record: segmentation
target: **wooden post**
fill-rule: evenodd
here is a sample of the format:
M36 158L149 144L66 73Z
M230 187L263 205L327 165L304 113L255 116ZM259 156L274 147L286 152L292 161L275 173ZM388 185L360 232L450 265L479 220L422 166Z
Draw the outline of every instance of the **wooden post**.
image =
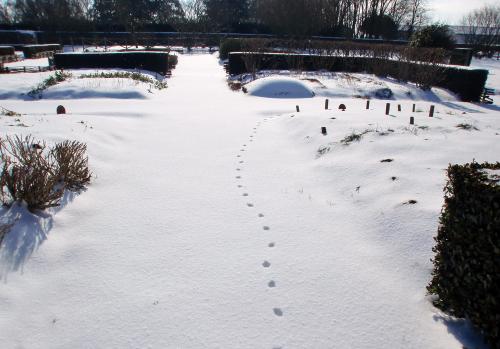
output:
M325 110L328 110L329 106L329 101L327 98L325 101Z
M400 104L398 104L398 112L401 112L402 109Z
M322 127L321 130L322 133L325 137L327 134L327 128L326 127Z
M386 106L386 115L389 115L390 113L390 103L387 103Z
M413 104L412 111L414 114L416 111L416 104Z
M370 106L370 100L367 100L366 105L366 109L369 110Z
M414 125L415 121L415 119L412 115L412 117L410 117L410 125Z
M435 107L433 104L430 108L429 115L429 117L433 117L434 115Z
M297 104L296 109L297 110L295 111L300 112L300 108Z

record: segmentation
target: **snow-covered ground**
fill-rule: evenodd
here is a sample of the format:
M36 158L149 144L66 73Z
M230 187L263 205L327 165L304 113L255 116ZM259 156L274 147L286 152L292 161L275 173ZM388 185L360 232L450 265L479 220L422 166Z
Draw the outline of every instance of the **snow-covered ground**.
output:
M424 289L430 278L433 238L436 233L448 163L500 160L500 122L498 105L488 106L460 102L444 91L427 95L404 94L412 86L389 85L395 93L390 117L385 115L385 100L373 99L367 112L364 99L351 97L360 87L394 82L353 75L372 82L351 89L345 82L353 77L310 77L317 97L298 99L263 98L229 90L223 70L214 55L182 55L166 90L148 93L144 86L115 81L70 80L48 90L43 99L34 101L18 95L51 73L0 76L0 106L24 114L19 117L0 116L0 134L30 134L50 142L71 139L87 142L91 168L96 177L87 191L65 200L62 207L36 217L17 207L0 211L0 221L18 221L0 249L0 340L3 348L444 348L481 347L480 340L464 321L447 318L432 306ZM113 95L68 98L70 91L102 90L113 90ZM55 116L56 105L63 104L70 114ZM360 140L345 144L340 141L353 134L362 135ZM434 119L426 116L431 104L437 105ZM325 96L330 96L330 110L324 110ZM336 109L341 102L347 106L345 113ZM459 128L459 124L474 126L470 131ZM409 125L410 115L416 118L416 126ZM328 135L323 137L320 127L327 127ZM412 104L417 103L417 113L411 113Z

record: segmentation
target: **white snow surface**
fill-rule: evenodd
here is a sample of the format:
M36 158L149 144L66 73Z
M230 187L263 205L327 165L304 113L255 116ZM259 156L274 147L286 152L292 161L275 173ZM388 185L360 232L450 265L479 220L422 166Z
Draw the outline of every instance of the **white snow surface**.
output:
M17 93L44 77L44 73L0 76L2 107L22 113L20 117L0 116L0 135L31 134L50 143L70 139L86 142L94 178L88 190L78 195L66 195L61 207L35 216L19 206L0 209L0 222L17 222L0 249L0 341L2 348L403 348L485 348L467 322L447 317L432 306L425 288L430 279L433 238L437 230L448 163L499 161L500 120L498 108L439 99L430 102L406 98L394 102L390 117L385 115L385 101L373 100L368 112L362 99L348 97L330 98L330 110L324 110L324 97L301 99L259 98L230 90L216 57L209 55L181 55L166 90L145 94L142 86L128 86L123 92L134 90L148 98L85 98L26 100L7 96L9 88ZM353 133L365 133L361 140L344 146L340 141ZM85 89L69 81L49 90ZM68 115L55 116L57 104L65 105ZM455 127L463 122L477 127L469 131ZM431 103L437 106L434 119L427 116ZM347 105L345 113L336 108L341 102ZM410 115L416 118L416 126L409 126ZM417 103L417 113L411 113L411 104ZM328 135L323 137L320 127L327 127ZM402 105L401 113L394 107L395 102Z

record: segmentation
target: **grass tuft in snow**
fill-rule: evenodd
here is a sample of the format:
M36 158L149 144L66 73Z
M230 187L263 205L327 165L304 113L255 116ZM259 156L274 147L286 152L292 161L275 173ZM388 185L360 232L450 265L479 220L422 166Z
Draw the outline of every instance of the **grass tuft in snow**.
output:
M150 84L154 88L158 90L162 90L168 88L167 83L154 79L150 77L137 72L100 72L102 73L83 74L78 77L82 79L89 78L112 78L131 79L140 82Z
M353 142L359 142L365 134L372 132L374 131L372 130L366 130L360 133L353 132L349 135L342 139L341 142L344 145L349 145Z
M1 166L0 179L0 200L5 206L10 206L15 202L24 202L31 212L42 210L59 205L65 189L76 191L83 189L90 182L91 174L88 168L88 159L86 155L86 145L78 142L60 142L48 150L45 142L39 142L31 136L22 137L14 136L0 140L0 162Z
M7 109L3 107L0 107L0 115L8 116L12 116L12 117L16 116L20 116L22 115L14 111Z
M27 95L35 99L41 99L44 91L48 88L52 86L54 86L72 77L72 74L64 72L65 71L57 71L52 75L50 76L37 86L27 93L29 94Z
M474 131L478 131L480 130L476 127L470 124L465 123L461 123L461 124L456 125L456 127L465 130L469 131L476 130Z

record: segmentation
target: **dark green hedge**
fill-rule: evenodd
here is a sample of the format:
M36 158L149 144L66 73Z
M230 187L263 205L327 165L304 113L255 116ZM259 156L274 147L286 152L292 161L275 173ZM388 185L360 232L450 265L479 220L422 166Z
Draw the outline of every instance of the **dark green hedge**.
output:
M23 49L24 57L28 59L36 57L36 55L41 53L48 52L53 52L53 53L62 51L62 49L61 45L57 44L48 44L44 45L29 45L23 46Z
M164 75L168 73L170 69L169 58L169 54L164 52L107 52L103 53L81 53L75 54L71 53L65 54L56 54L54 58L54 62L57 69L77 69L86 68L93 69L112 68L135 69L141 69L159 73ZM176 59L170 60L172 64L176 63Z
M15 55L15 51L14 47L10 46L0 46L0 56L10 56Z
M488 76L488 70L476 70L432 64L425 64L406 61L367 57L306 55L299 54L263 53L248 53L234 52L229 54L228 72L232 75L236 75L250 72L252 66L259 70L290 70L297 69L309 71L325 70L335 72L370 73L380 76L388 76L403 81L410 81L426 88L433 86L445 88L457 94L464 101L479 101Z
M242 51L244 47L244 45L241 39L231 38L223 40L220 44L219 51L219 58L225 60L229 58L229 53Z
M445 188L445 202L440 220L440 225L436 239L433 279L428 287L429 293L439 296L434 304L456 316L468 318L475 327L479 329L493 348L500 348L500 185L500 181L491 181L482 169L500 169L500 163L492 164L473 164L450 166L448 170L449 180Z

